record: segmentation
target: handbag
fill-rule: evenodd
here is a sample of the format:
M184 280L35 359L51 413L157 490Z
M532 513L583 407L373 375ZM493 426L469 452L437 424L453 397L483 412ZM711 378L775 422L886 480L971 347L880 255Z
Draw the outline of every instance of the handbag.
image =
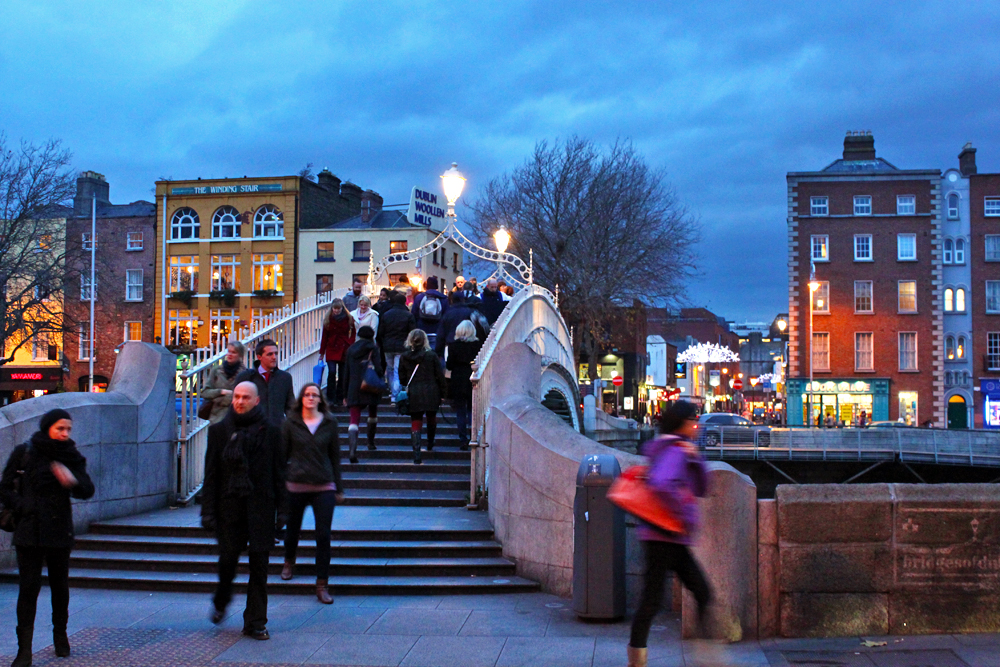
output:
M405 415L409 414L408 388L421 364L417 364L406 386L397 394L396 403L397 413L401 415Z
M376 370L372 361L372 357L373 351L369 356L368 362L360 387L360 391L362 392L380 395L386 390L387 386L385 381L381 378Z
M322 381L323 375L326 365L325 361L321 357L313 368L313 382L318 385L322 385Z
M5 507L0 512L0 530L7 532L14 532L20 520L20 516L14 509ZM28 456L28 450L26 450L21 460L20 467L16 472L12 483L14 491L18 496L23 496L23 492L22 488L25 464Z
M197 415L200 419L204 420L208 420L210 419L214 403L213 399L204 399L201 404L198 410Z
M636 465L625 470L612 484L607 493L608 500L625 511L654 526L672 533L685 534L682 522L664 505L647 483L649 467L644 465Z

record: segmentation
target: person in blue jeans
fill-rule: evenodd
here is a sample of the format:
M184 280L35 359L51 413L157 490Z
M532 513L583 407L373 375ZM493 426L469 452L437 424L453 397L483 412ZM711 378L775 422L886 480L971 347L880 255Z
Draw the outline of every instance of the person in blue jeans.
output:
M333 600L329 593L330 547L331 528L335 505L343 500L338 433L338 422L329 412L319 384L307 383L302 388L295 408L287 417L282 427L282 442L287 459L285 479L288 507L288 521L285 540L285 559L280 578L288 580L294 576L297 550L305 507L311 506L314 514L316 550L315 563L317 600L324 604L332 604Z

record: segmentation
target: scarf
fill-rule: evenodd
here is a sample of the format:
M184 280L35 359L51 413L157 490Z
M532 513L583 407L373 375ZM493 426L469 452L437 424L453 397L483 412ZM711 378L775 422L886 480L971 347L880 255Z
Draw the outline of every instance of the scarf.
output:
M331 316L334 321L343 321L348 315L346 307L341 310L340 314Z
M74 441L70 439L63 441L50 439L47 434L38 431L33 434L30 441L34 452L51 461L57 461L71 468L85 464L85 458L76 449Z
M254 489L249 476L248 452L259 442L261 434L268 426L259 405L244 414L238 414L232 409L226 419L232 421L227 442L221 454L222 460L229 472L223 492L227 497L248 498Z
M222 368L227 379L232 379L237 373L241 367L241 363L238 361L234 363L231 363L223 359L222 364Z

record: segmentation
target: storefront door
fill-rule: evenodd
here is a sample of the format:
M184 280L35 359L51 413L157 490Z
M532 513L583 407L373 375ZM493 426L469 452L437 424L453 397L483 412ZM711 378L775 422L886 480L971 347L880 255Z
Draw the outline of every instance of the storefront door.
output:
M949 400L948 404L947 427L950 429L968 429L967 410L965 399L959 395L953 395Z

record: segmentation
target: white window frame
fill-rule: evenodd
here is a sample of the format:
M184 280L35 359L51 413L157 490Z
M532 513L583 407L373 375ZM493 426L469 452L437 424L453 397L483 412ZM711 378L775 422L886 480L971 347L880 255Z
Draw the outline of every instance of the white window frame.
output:
M915 195L897 195L897 215L916 215L915 199L916 200Z
M142 341L142 321L125 321L123 324L123 342L138 341ZM139 329L139 338L130 338L130 329L131 325L138 325Z
M869 262L873 261L873 238L871 234L854 234L854 261L859 262ZM858 251L864 250L864 245L867 241L867 257Z
M130 302L141 302L145 299L143 293L144 287L143 269L126 269L126 280L125 301ZM135 279L137 273L138 283ZM137 288L138 294L134 294Z
M945 361L956 361L956 340L954 336L949 334L945 338Z
M985 301L986 313L991 314L1000 313L1000 280L987 280L985 283ZM991 296L991 289L993 293Z
M254 238L279 240L284 238L284 227L283 214L277 207L272 204L264 204L257 209L254 215L254 225L253 232ZM274 231L270 235L268 231Z
M170 289L170 293L190 290L197 293L197 288L199 269L199 255L176 255L170 257L169 263L170 277L169 283ZM189 284L187 288L183 287L181 278L186 272L189 276L188 280Z
M965 265L965 259L966 241L962 236L955 239L955 244L954 259L953 263L957 265Z
M91 232L82 232L82 249L89 252L92 248L91 237L92 236Z
M966 312L968 304L967 292L964 287L956 287L955 290L954 302L955 312L960 313Z
M946 238L943 242L942 263L948 265L952 264L954 260L954 241L950 238Z
M220 291L226 289L234 289L239 290L241 259L240 254L220 254L210 256L211 268L211 278L210 289L213 291ZM231 287L222 287L223 270L227 268L230 269L229 273L232 283Z
M873 332L855 332L855 371L874 371L874 336ZM859 343L863 337L867 337L868 346L867 350L862 349ZM867 365L863 364L864 358L866 354L867 361Z
M917 281L913 280L899 280L897 283L897 312L900 314L914 314L918 313ZM901 288L905 284L913 285L913 310L904 310L902 300L903 293Z
M897 261L917 261L917 251L916 234L912 233L904 233L900 234L897 234ZM904 239L908 239L912 240L912 256L904 256L903 251L904 250L903 243Z
M829 332L817 331L812 333L811 349L812 367L814 371L830 371L830 336ZM823 345L817 345L817 340L823 341Z
M228 205L224 205L217 208L213 214L212 223L212 239L220 240L237 239L241 238L241 232L242 218L240 213L235 207ZM232 231L232 235L224 235L222 231Z
M80 297L81 301L89 301L91 297L90 294L90 287L91 283L89 271L81 273L81 284ZM95 289L94 294L94 300L98 300L98 294L96 290L99 286L98 274L95 271L94 276L94 285Z
M987 332L987 339L986 370L991 371L1000 370L1000 332Z
M238 308L232 307L233 308L210 309L210 342L214 345L216 345L220 336L224 336L224 339L228 339L233 333L239 331L240 312ZM223 322L227 324L229 331L224 333L222 329Z
M947 220L958 220L960 216L960 197L957 193L953 192L948 195L946 200L947 208ZM954 201L954 207L951 205Z
M812 292L813 306L813 314L830 314L829 281L818 281L818 288ZM817 303L822 298L822 306L818 308Z
M143 251L143 231L132 232L127 232L126 252L137 251Z
M944 312L954 312L954 300L955 298L954 289L950 287L946 287L943 294L944 308Z
M90 361L90 324L89 320L78 324L78 360L83 361ZM94 354L96 359L97 350L95 346Z
M873 307L873 281L869 280L862 280L860 281L854 281L854 312L857 314L871 314L874 312ZM863 299L868 298L868 309L859 309L859 299ZM864 294L859 295L859 286L866 286L868 291L867 298Z
M283 253L262 253L260 254L253 254L253 290L274 289L282 293L283 281ZM272 267L273 272L270 279L273 283L273 287L266 287L266 267Z
M826 196L813 196L810 200L810 215L814 217L824 217L829 215L829 198Z
M48 361L49 336L48 332L37 332L32 338L32 361Z
M912 372L919 371L918 356L918 337L917 332L909 331L898 332L897 342L898 340L899 371ZM912 336L912 350L908 349L904 349L904 336L908 341ZM910 359L904 359L904 353L908 356L912 355L912 368L905 363Z
M1000 197L984 197L984 217L1000 217Z
M872 215L872 197L869 195L855 195L853 198L853 210L855 216L868 216Z
M180 340L180 331L185 328L189 333L189 337L192 345L196 346L198 339L197 333L198 331L198 315L196 310L192 309L172 309L168 311L168 344L173 345L181 345Z
M812 235L810 238L810 244L811 250L810 257L813 262L828 262L830 257L829 240L829 235L825 234L820 235ZM826 255L817 257L817 248ZM820 246L816 246L818 242Z
M170 240L187 242L192 241L197 241L200 237L200 219L198 213L189 207L181 207L175 211L171 218Z
M986 234L984 242L985 262L1000 262L1000 234ZM991 245L993 245L993 251L991 255Z
M957 338L956 357L957 360L964 360L967 355L967 347L968 343L966 337L963 335L959 335Z

